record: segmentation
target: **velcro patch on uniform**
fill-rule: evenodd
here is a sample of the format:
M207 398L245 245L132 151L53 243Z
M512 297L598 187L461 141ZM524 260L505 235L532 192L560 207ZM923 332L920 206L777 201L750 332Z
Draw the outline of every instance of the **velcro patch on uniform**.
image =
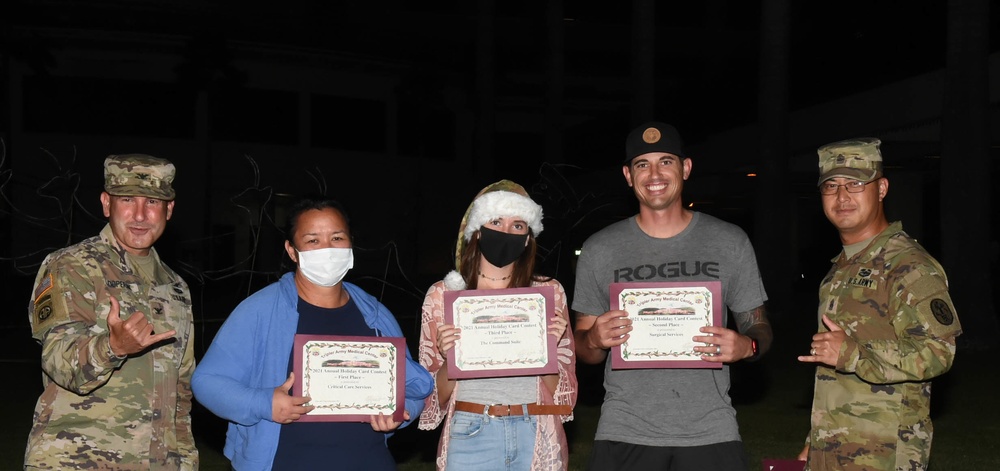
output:
M878 289L878 284L875 279L872 278L873 270L863 266L858 272L856 276L848 277L847 284L851 286L856 286L868 289Z
M46 331L63 322L68 316L65 304L58 295L60 287L53 273L47 273L39 282L33 293L35 296L30 317L33 337Z
M138 288L137 284L119 280L105 280L105 285L110 289L126 289L134 292L138 292Z
M53 319L53 303L51 295L46 295L40 300L36 300L34 307L34 331L40 331L45 330L47 322L45 322Z
M930 299L944 299L948 290L946 283L943 278L930 274L923 270L913 270L902 278L901 283L902 290L897 294L905 304L914 307Z
M47 273L43 278L34 291L33 301L37 305L42 296L43 296L50 291L53 285L53 277L52 273Z
M955 316L947 302L939 298L935 298L930 303L931 312L936 320L943 325L950 325L955 321Z

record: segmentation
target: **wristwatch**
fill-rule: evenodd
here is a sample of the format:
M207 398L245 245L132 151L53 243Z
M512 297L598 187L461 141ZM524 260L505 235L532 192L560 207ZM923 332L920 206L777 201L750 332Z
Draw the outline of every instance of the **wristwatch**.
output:
M758 344L757 340L752 337L749 337L751 341L752 351L752 355L746 359L749 361L752 361L757 359L759 356Z

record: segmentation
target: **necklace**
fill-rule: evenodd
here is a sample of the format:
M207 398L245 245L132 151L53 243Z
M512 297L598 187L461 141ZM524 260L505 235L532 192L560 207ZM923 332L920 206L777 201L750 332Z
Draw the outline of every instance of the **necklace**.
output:
M497 278L491 277L484 274L480 271L479 274L480 277L493 281L503 281L507 280L511 278L511 274L509 274L503 277Z

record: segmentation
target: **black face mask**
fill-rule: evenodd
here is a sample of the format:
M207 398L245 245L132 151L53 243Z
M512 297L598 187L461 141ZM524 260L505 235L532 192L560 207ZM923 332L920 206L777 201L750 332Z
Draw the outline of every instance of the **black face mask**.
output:
M480 233L479 248L486 260L493 265L499 268L505 267L518 259L521 255L526 247L526 243L528 234L521 235L508 233L490 229L484 227L480 229Z

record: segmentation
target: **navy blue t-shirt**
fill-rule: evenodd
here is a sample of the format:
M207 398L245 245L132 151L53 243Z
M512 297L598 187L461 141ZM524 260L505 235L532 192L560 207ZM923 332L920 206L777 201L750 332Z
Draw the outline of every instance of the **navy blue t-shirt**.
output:
M335 469L342 470L387 471L396 469L395 461L386 447L384 433L374 431L369 423L327 422L295 422L281 426L277 450L272 467L274 471ZM376 332L365 323L362 313L352 299L340 308L323 308L311 305L300 298L298 304L299 321L296 332L300 334L362 336L375 336ZM293 367L294 352L289 359L289 374Z

